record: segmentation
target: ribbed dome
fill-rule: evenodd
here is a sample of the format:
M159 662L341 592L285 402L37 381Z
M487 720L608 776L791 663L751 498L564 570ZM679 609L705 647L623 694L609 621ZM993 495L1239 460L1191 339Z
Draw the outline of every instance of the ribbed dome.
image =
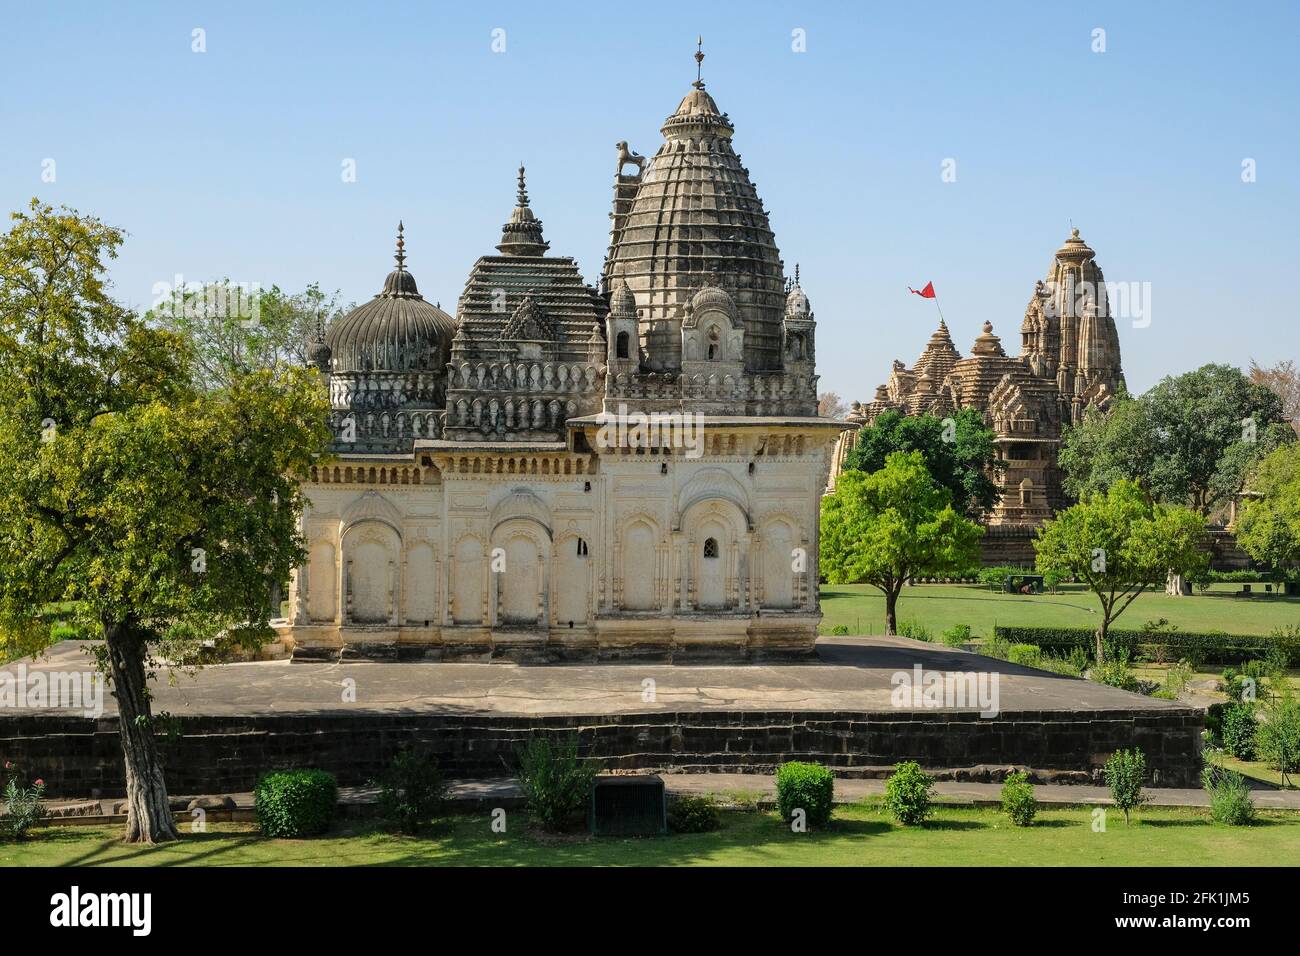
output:
M454 319L421 297L414 276L405 269L402 230L400 223L396 257L398 267L386 277L381 292L371 300L331 323L325 334L325 344L329 351L332 373L372 371L441 371L449 360L451 340L454 334Z
M732 146L733 126L698 80L663 126L664 141L616 221L605 272L608 281L625 280L636 295L651 368L659 371L680 368L680 325L686 306L700 289L715 285L728 292L734 304L734 314L745 330L744 356L747 369L780 368L783 319L787 303L783 268L768 217L746 169Z

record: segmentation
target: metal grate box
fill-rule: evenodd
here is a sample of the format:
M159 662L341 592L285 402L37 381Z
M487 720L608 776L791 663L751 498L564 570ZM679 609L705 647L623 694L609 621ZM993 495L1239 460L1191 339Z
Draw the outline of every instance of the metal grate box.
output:
M597 777L593 785L590 809L590 829L593 836L650 836L667 834L665 785L659 775L611 775Z

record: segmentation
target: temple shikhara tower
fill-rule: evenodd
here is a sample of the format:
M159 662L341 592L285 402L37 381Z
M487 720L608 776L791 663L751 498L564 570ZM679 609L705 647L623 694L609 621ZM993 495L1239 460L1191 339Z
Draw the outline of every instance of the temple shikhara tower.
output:
M1124 384L1117 330L1109 306L1104 278L1093 253L1075 230L1056 252L1046 279L1037 282L1023 317L1019 355L1011 357L988 322L965 358L959 353L943 320L911 369L895 359L889 379L878 387L871 403L853 403L850 421L865 425L889 409L908 414L931 414L941 417L963 409L977 409L994 432L998 457L1006 465L1000 476L1001 498L988 519L992 532L987 543L996 548L999 526L1008 530L1038 526L1063 504L1057 455L1063 428L1079 422L1090 406L1106 408ZM852 434L848 432L836 454L837 467L842 461Z
M399 225L395 265L372 300L332 322L309 351L332 401L333 457L313 469L303 523L309 558L293 577L289 617L278 629L298 660L356 656L421 659L617 660L764 659L811 652L820 615L817 582L819 499L841 424L817 417L814 316L797 271L788 277L765 210L732 142L734 128L697 73L697 80L661 128L664 143L649 160L619 142L608 255L596 285L587 284L574 259L550 248L521 167L499 243L474 263L453 317L424 299L407 264L407 231Z

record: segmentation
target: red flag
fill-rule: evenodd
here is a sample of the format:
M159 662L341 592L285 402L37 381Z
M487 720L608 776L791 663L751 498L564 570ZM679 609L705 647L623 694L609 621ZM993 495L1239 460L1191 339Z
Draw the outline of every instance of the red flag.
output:
M916 290L909 287L909 291L924 298L936 298L936 294L932 282L927 282L926 286L921 290Z

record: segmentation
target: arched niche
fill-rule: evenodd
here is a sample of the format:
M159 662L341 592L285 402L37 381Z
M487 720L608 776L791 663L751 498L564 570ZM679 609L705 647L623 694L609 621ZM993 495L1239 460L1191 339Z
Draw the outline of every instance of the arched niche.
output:
M400 605L398 564L401 547L400 535L394 527L381 520L367 519L346 527L342 538L347 604L347 623L366 625L395 623L397 609Z

